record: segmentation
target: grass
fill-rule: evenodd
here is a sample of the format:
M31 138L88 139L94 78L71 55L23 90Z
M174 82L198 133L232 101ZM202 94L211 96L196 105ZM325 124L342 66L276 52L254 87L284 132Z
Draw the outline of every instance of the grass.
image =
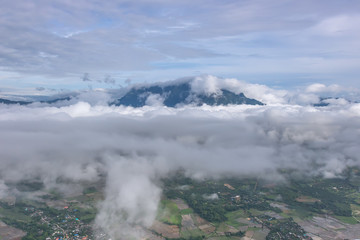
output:
M353 192L348 194L347 193L346 197L351 198L355 200L358 200L356 199L360 200L360 193L356 191Z
M238 211L228 212L226 215L227 218L232 219L242 218L246 218L248 217L246 213L245 214L243 210L236 210Z
M193 213L193 210L190 208L186 209L184 209L180 211L180 214L183 215L189 214Z
M282 212L280 213L279 214L279 215L285 218L288 218L292 216L292 215L289 211L289 213Z
M289 210L287 211L289 212L283 212L279 213L279 215L285 218L293 217L294 218L304 219L308 219L312 217L313 215L312 213L303 208L299 207L294 207L293 209Z
M78 209L78 213L77 214L78 218L86 223L89 223L95 219L97 212L98 211L94 208L86 209L80 209L82 208Z
M279 196L277 195L267 194L266 196L265 194L265 198L270 200L274 200Z
M178 225L179 226L181 225L181 221L182 219L180 211L175 203L169 200L162 200L159 205L157 219L162 222L174 225Z
M266 214L264 213L268 211L262 211L255 209L250 209L249 212L255 216L260 216L258 215Z
M295 201L305 203L313 203L318 202L321 200L308 196L301 196L297 198L296 197Z
M203 236L205 235L202 231L198 229L193 229L195 230L185 230L180 232L181 237L186 238L192 237Z
M6 217L10 219L20 221L29 222L31 221L31 217L28 216L23 213L22 214L22 209L18 208L19 207L15 207L10 209L0 208L0 216L2 217Z
M227 232L229 228L228 227L225 223L220 223L216 224L216 231L219 232Z
M237 210L239 211L230 212L226 214L227 219L226 224L227 224L236 228L240 227L241 226L246 226L246 224L238 222L237 219L242 218L247 218L247 215L245 214L243 210Z
M261 230L261 226L260 228L256 227L250 227L246 230L249 231L255 231L253 232Z
M243 226L247 226L247 224L241 223L235 220L227 220L226 223L227 224L236 228Z
M354 204L350 204L351 208L352 211L354 216L356 216L360 217L360 205Z
M38 208L46 206L46 204L42 202L35 201L26 199L22 199L21 202L24 204L34 207Z
M210 239L219 240L238 240L241 238L237 237L233 237L222 236L218 237L213 237Z
M358 222L357 220L352 217L338 216L336 216L334 217L344 223L351 224L357 224Z
M269 229L268 231L265 227L264 230L262 230L254 231L254 236L253 234L252 239L262 240L266 240L266 237L269 231Z
M293 212L292 217L296 216L300 218L301 219L310 219L308 218L313 216L313 214L305 209L301 208L295 208L295 212Z

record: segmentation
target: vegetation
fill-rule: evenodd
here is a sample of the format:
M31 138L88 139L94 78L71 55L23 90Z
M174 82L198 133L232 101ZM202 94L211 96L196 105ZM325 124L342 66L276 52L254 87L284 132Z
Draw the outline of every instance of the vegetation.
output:
M297 239L302 240L306 234L304 230L296 223L294 222L292 218L288 218L290 219L279 220L275 222L277 223L270 225L272 226L268 226L270 230L269 234L266 236L266 240L273 240L284 239L284 240L288 239L292 239L296 240Z
M331 212L335 215L351 217L352 216L352 212L350 204L354 201L345 197L344 194L348 194L349 192L353 191L353 187L349 183L348 181L339 179L335 180L331 179L327 179L319 180L315 179L315 181L302 182L300 181L291 181L291 185L287 186L281 186L276 189L275 190L277 194L281 195L283 202L295 208L300 208L306 211L316 213L323 213L326 211ZM296 199L302 196L308 196L315 199L318 199L318 201L310 202L301 202Z
M186 177L180 171L171 178L163 179L164 187L164 195L159 205L158 210L157 220L163 222L165 226L174 225L172 229L177 229L180 238L173 240L228 239L238 239L244 235L243 229L252 230L265 235L267 240L276 239L310 239L304 230L296 222L310 219L314 216L331 216L347 224L358 224L360 217L360 171L355 173L350 171L344 178L334 179L313 178L305 180L296 180L289 178L286 184L271 184L255 179L244 179L228 178L217 180L209 179L201 181L196 181ZM38 202L19 198L16 202L0 202L0 219L7 224L23 230L27 233L25 240L42 239L65 236L65 232L76 230L80 236L92 236L91 224L94 220L96 215L96 207L83 208L85 203L94 206L95 202L102 197L95 187L89 186L84 189L83 194L66 200L57 191L51 191ZM35 181L28 183L20 183L15 187L30 190L38 189L42 186ZM44 202L66 202L70 204L65 207L55 208L47 206ZM184 209L178 202L171 199L181 198L189 207ZM190 222L188 226L183 218ZM184 218L187 214L192 218ZM153 232L160 236L164 234ZM265 233L260 231L266 229Z
M160 204L158 208L158 214L157 218L158 220L166 223L180 226L181 224L181 220L182 220L180 211L175 203L171 201L167 200L161 200Z

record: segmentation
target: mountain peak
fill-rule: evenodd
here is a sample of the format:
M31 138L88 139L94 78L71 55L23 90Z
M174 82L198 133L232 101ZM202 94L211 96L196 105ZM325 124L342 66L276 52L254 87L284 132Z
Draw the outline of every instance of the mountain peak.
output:
M264 105L262 102L248 98L242 93L237 94L229 90L223 89L218 89L214 88L210 91L204 88L200 90L199 83L195 83L191 81L185 81L179 82L179 81L172 84L161 84L131 88L122 98L118 99L113 103L116 105L122 105L136 107L141 107L147 105L152 105L155 103L159 103L169 107L175 107L185 105L195 105L200 106L204 104L213 106L220 105L239 104L260 105Z

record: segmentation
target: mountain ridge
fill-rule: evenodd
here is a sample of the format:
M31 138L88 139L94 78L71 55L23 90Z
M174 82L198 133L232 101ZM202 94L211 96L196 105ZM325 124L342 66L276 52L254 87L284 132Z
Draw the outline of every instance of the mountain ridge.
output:
M153 85L149 86L133 87L122 97L114 101L112 104L118 106L122 105L136 107L142 107L146 105L151 105L150 100L155 100L156 102L168 107L176 107L184 105L193 105L200 106L206 104L212 106L236 104L237 105L241 104L254 105L263 105L265 104L255 99L248 98L242 93L237 94L231 91L224 89L219 89L217 92L209 93L196 92L192 90L192 85L188 82L183 83L176 83L172 85Z

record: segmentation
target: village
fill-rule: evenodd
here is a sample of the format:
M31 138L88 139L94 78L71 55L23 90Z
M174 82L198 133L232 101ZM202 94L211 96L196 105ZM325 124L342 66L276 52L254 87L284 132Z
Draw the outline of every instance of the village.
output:
M315 180L307 182L294 182L289 185L280 186L260 182L256 179L239 179L231 178L225 179L197 181L181 176L164 179L164 191L158 207L158 213L152 225L148 228L135 226L145 234L143 239L156 240L198 240L202 239L219 240L227 239L240 240L262 240L289 239L310 240L351 239L359 236L360 198L359 187L354 183L344 180ZM12 196L0 200L0 236L7 240L19 239L32 240L109 240L110 236L101 229L94 228L94 221L97 213L96 204L102 197L102 192L98 190L100 185L87 186L82 193L69 197L62 196L54 192L43 191L39 188L33 192L41 196L34 200ZM333 202L342 203L342 208L334 208ZM327 203L327 198L332 199Z
M35 239L58 240L89 240L94 239L92 232L92 227L91 223L85 223L79 216L79 210L66 205L62 210L50 208L39 208L32 206L27 206L21 203L11 206L7 206L9 210L11 210L28 217L28 222L17 222L10 218L6 217L2 220L8 224L26 231L26 236L22 239Z

